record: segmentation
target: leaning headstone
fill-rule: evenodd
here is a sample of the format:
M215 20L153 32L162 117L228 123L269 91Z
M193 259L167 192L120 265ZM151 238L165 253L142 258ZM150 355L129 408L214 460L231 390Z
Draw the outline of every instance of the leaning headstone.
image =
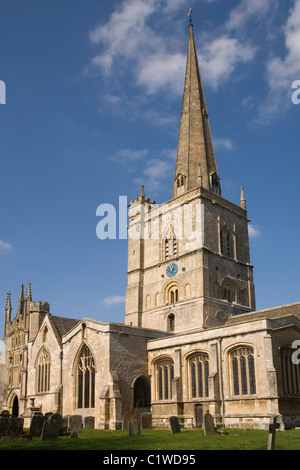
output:
M44 421L41 436L41 440L57 439L60 431L60 424L58 421L49 419Z
M276 430L280 428L280 423L277 423L277 417L275 417L271 419L271 424L270 422L269 428L268 443L267 450L274 450L275 446L275 440Z
M94 429L94 425L95 419L93 416L89 416L84 418L84 428L89 429Z
M152 427L152 413L150 412L145 412L141 414L141 425L142 429L151 429Z
M31 419L30 427L29 430L29 434L34 437L40 437L40 436L42 432L44 422L46 419L47 418L43 415L39 413L34 413Z
M128 411L124 413L122 421L122 430L128 430L129 421L132 419L133 419L133 414L129 411Z
M68 419L68 428L70 433L70 437L72 438L76 438L78 437L78 433L82 431L82 416L80 415L70 415Z
M59 425L59 435L62 435L63 433L63 418L60 414L56 413L55 414L51 414L51 416L49 418L50 421L56 421Z
M169 419L170 428L172 433L173 434L182 432L181 431L179 423L178 418L177 416L176 416L171 416Z
M212 416L208 410L207 412L204 416L203 422L204 434L205 436L210 435L212 435L216 433L214 422L214 420Z
M141 430L140 421L136 419L131 419L128 424L128 435L131 436L135 436L140 435Z

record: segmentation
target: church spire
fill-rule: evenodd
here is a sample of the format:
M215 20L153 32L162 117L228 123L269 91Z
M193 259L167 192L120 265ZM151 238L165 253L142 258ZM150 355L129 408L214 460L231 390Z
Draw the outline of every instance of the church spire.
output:
M173 198L195 188L201 186L217 194L221 195L221 190L209 122L206 104L194 40L193 29L193 24L190 22L185 82L182 107L179 135L173 192Z

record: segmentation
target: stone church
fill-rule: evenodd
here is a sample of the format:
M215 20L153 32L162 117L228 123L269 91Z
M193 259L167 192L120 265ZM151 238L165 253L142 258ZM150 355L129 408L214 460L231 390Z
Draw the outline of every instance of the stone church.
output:
M142 190L140 195L130 202L128 229L128 277L124 323L107 323L87 318L81 321L52 315L48 302L33 301L30 283L25 291L22 284L16 316L12 319L11 296L8 292L5 314L4 348L0 374L0 407L24 418L26 424L34 411L49 412L71 415L93 416L98 429L121 429L123 415L151 413L153 427L167 427L169 416L178 416L182 426L187 428L202 427L204 412L210 411L217 426L266 429L273 415L281 415L283 424L288 427L300 425L300 367L292 360L294 340L300 340L300 302L256 312L253 270L250 260L246 203L243 188L239 206L223 198L193 35L193 25L190 23L186 71L172 199L158 206Z

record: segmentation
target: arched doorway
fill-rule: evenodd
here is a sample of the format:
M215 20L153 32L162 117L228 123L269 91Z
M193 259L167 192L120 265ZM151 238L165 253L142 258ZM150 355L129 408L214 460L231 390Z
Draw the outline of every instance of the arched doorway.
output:
M135 380L134 385L134 408L145 408L150 409L151 394L150 381L148 377L144 376L140 376Z
M17 396L15 394L15 396L12 403L12 417L18 417L19 415L19 401Z

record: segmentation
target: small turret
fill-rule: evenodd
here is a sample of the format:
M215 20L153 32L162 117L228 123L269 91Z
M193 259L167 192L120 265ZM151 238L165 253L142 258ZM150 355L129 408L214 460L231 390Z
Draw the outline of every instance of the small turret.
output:
M11 315L12 311L11 302L11 292L8 292L7 294L7 298L5 310L5 335L6 333L6 325L11 322Z
M19 299L18 305L17 316L25 314L24 313L24 306L25 302L24 295L24 285L22 282L21 289Z
M245 211L246 209L246 201L244 193L244 189L242 186L241 190L240 205L240 207L244 209Z

